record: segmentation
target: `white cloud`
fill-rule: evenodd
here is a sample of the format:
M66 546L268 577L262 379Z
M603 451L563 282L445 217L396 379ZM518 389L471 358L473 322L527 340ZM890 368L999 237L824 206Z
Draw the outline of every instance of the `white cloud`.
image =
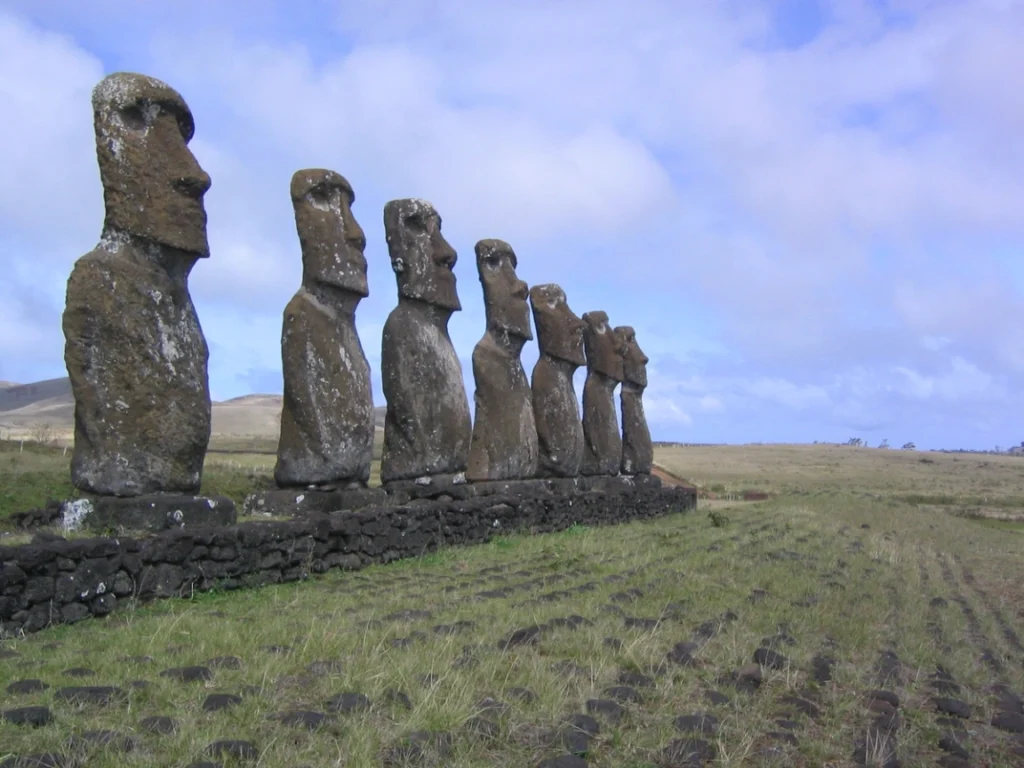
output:
M193 271L192 286L213 346L229 356L215 367L225 389L234 368L271 369L278 364L277 329L281 309L299 283L299 255L287 186L296 167L332 167L347 175L357 190L355 212L367 233L372 295L359 308L364 347L375 355L380 327L395 298L379 214L386 199L418 195L434 201L461 256L458 272L465 310L451 322L459 353L467 358L483 327L471 245L478 237L501 236L521 250L522 273L536 283L560 274L575 309L603 306L617 323L635 325L651 358L650 418L690 429L739 423L755 410L787 430L795 417L865 424L924 417L906 405L943 404L950 425L1001 424L987 412L1024 388L1024 300L996 251L1019 250L1024 242L1024 97L1012 79L1024 64L1024 5L986 0L909 0L884 4L837 0L827 3L828 26L797 50L780 48L770 6L734 1L716 4L593 1L584 15L570 2L469 3L464 0L345 2L301 38L288 6L265 2L243 20L207 4L184 4L178 20L117 0L105 0L109 31L70 6L64 15L25 2L18 6L78 35L57 35L0 12L0 103L8 115L0 147L0 219L22 251L12 256L62 272L94 242L103 216L87 95L103 73L96 50L163 79L181 91L197 115L195 153L214 179L207 201L213 256ZM0 301L38 280L39 300L5 304L11 330L0 336L0 359L32 350L59 359L59 336L40 306L59 312L60 278L22 268ZM673 378L673 360L687 360L687 376ZM291 29L291 37L274 39L274 28Z

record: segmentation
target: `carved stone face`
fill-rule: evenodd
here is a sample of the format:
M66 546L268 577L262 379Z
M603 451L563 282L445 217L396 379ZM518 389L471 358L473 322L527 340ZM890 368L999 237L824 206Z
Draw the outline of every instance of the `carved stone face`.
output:
M627 326L621 326L614 329L614 333L619 337L622 350L624 381L641 389L647 387L647 374L646 367L649 360L636 341L634 328Z
M584 353L584 330L587 324L574 314L569 307L564 291L557 284L546 284L532 287L529 295L536 327L540 353L581 366L586 364Z
M291 192L303 261L303 280L336 287L364 297L368 295L367 264L364 253L367 238L350 210L355 198L352 188L346 179L336 172L322 169L298 170L292 177Z
M397 278L399 296L423 301L433 305L455 311L461 310L453 269L458 255L441 234L441 218L430 203L415 198L389 201L384 207L384 223L390 258Z
M478 242L475 247L477 266L483 289L488 329L495 332L505 332L520 339L529 340L533 338L530 322L530 312L527 302L528 286L516 276L517 257L509 244L501 240L486 239Z
M209 255L203 198L212 183L187 146L194 133L193 116L180 94L159 80L133 73L115 73L105 78L94 89L92 97L98 159L106 209L105 232L123 232L202 257Z
M609 326L607 314L601 311L584 313L582 318L586 325L584 332L585 351L588 368L619 382L624 378L621 340Z

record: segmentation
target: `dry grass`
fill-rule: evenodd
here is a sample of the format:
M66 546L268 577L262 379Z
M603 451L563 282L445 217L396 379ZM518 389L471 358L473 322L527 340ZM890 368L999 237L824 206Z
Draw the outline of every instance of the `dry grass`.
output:
M659 461L702 484L776 491L774 500L750 505L716 501L688 514L652 522L534 537L503 537L481 547L444 550L421 559L262 589L128 607L106 620L55 628L7 645L21 656L0 661L0 678L40 678L52 688L28 695L0 694L0 707L49 705L57 720L38 730L0 724L0 755L65 750L73 734L110 728L137 739L134 752L93 751L88 766L186 765L216 739L245 739L257 747L260 766L381 766L390 748L412 731L445 732L453 745L443 757L429 750L416 765L529 766L567 751L550 733L630 672L650 676L651 687L633 684L643 701L627 703L621 723L598 716L601 731L588 744L589 766L664 766L664 748L674 739L689 737L674 726L677 716L709 711L720 723L716 734L702 737L715 749L714 765L847 766L870 721L862 693L879 685L873 670L881 650L893 649L902 664L903 680L884 684L900 696L903 721L897 748L904 765L935 765L940 733L928 677L939 664L951 671L972 711L965 723L973 766L1014 766L1010 736L988 725L994 711L987 686L999 678L1021 693L1024 677L1021 541L1011 523L972 520L946 512L957 505L909 502L917 497L969 498L986 494L1005 503L1024 496L1024 478L1012 461L818 447L768 447L659 450ZM752 696L737 692L725 679L782 627L796 642L775 647L788 659ZM117 685L129 691L125 704L79 709L56 700L55 689L76 684ZM213 668L210 681L188 684L162 677L158 672L227 655L239 657L239 669ZM535 644L502 651L497 643L515 629L572 616L589 621L578 629L551 625ZM288 708L330 713L324 728L313 733L266 719ZM796 694L813 702L817 715L793 714L796 747L779 741L777 719L794 708L784 697ZM347 715L328 712L327 700L344 691L367 695L371 709ZM508 703L507 712L491 716L492 736L472 733L485 695ZM706 628L692 667L666 661L674 644L699 638ZM145 733L140 721L150 715L172 715L180 728L168 737ZM217 713L202 710L207 694L241 694L241 704ZM814 682L812 658L824 652L837 661L831 682ZM82 681L61 673L78 665L94 669L96 676ZM626 616L662 620L651 629L627 627ZM408 694L411 710L387 701L388 688ZM716 706L704 697L709 689L726 693L731 703ZM310 673L315 661L338 661L337 671ZM532 703L516 698L514 688L527 688L536 696ZM472 621L452 635L434 629ZM987 650L999 664L998 673L982 657ZM782 750L771 759L763 750L771 744ZM149 687L128 687L141 678Z

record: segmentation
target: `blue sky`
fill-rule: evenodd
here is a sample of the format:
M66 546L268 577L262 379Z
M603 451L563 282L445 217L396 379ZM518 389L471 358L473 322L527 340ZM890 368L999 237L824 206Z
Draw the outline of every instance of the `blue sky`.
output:
M196 117L193 151L214 182L206 198L212 256L193 270L190 287L211 348L211 390L216 399L281 389L279 337L282 309L300 282L300 257L287 186L294 170L322 166L345 174L356 190L355 214L366 232L371 296L360 304L357 321L370 364L378 372L381 327L396 298L381 225L383 204L392 198L423 197L434 203L460 259L456 270L463 307L449 325L472 391L469 357L485 323L472 245L490 236L512 243L527 283L558 282L576 313L603 308L615 325L632 325L651 360L646 405L655 439L706 442L913 441L920 447L1004 447L1024 440L1024 93L1015 78L1024 68L1024 3L1010 0L635 0L492 0L271 1L0 0L0 323L0 380L23 382L64 375L60 321L65 283L75 259L96 245L103 215L89 104L90 90L105 74L124 69L160 77L182 93ZM523 355L529 370L537 356L532 344Z

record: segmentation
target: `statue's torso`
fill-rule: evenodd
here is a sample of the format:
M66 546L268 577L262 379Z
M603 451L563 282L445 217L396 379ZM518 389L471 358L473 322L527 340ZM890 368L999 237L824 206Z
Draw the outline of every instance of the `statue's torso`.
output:
M539 474L544 476L571 477L578 475L583 457L584 439L578 400L574 391L572 373L568 368L558 362L542 356L535 365L532 378L532 398L539 442Z
M614 402L614 392L617 382L604 375L590 372L585 382L583 396L583 413L582 422L584 434L584 456L581 473L585 475L613 475L618 474L621 462L622 444Z
M427 322L403 304L399 304L385 323L382 339L382 383L387 405L381 472L382 481L412 479L425 475L461 473L466 469L471 436L471 422L461 365L447 332L446 324Z
M202 466L210 435L211 413L207 371L208 349L184 278L172 278L166 271L140 258L129 258L129 244L117 255L97 249L78 260L68 281L66 306L62 322L66 339L65 358L76 403L76 431L71 480L82 490L104 495L134 495L160 491L195 492L199 488Z
M370 369L357 334L353 315L323 303L305 289L300 289L285 308L281 336L284 386L281 432L275 478L279 485L300 485L349 481L364 482L369 479L374 433L374 421Z
M530 385L518 355L513 356L482 341L474 349L473 366L476 389L474 398L475 406L475 418L467 472L467 478L471 480L493 480L533 478L537 470L538 442Z

